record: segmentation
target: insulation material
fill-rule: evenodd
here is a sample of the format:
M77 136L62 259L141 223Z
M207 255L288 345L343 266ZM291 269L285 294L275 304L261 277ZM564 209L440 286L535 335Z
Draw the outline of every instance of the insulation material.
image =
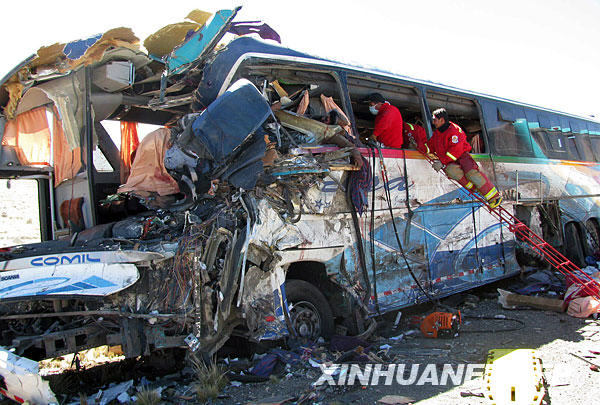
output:
M65 49L70 54L69 46L75 43L81 43L81 40L71 42L66 44L58 43L45 47L41 47L37 52L38 57L29 65L33 68L50 65L57 68L60 72L66 72L79 66L86 65L101 61L106 51L116 47L126 48L135 51L139 51L139 39L135 36L130 28L120 27L105 32L98 40L93 42L85 51L82 56L76 59L69 59L65 53Z
M9 101L4 110L4 114L6 118L10 120L15 118L16 111L18 103L21 98L24 87L22 83L16 82L11 82L13 83L8 83L4 86L9 94Z
M143 45L147 49L148 53L160 57L170 54L173 49L184 42L186 37L190 31L196 31L200 29L213 14L202 10L194 9L185 18L191 20L167 25L149 36L145 39Z
M275 115L280 121L283 126L293 129L307 135L307 141L310 143L314 143L318 144L326 141L343 131L341 127L337 125L328 125L321 122L286 111L280 110L275 112Z
M139 50L139 39L135 36L130 28L120 27L105 32L99 40L87 50L83 56L75 61L70 63L70 67L74 68L83 64L88 65L92 63L100 61L106 51L114 47L118 47L127 48L133 50Z
M164 159L165 153L168 148L168 142L170 135L170 131L165 128L160 128L147 135L141 142L137 149L136 155L132 165L130 175L126 183L119 188L118 192L135 192L142 191L155 192L162 196L179 192L179 188L176 182L168 173L164 165Z
M148 51L149 54L161 57L170 54L173 49L184 41L186 36L189 31L194 31L201 27L199 24L191 22L181 22L179 23L170 24L160 29L146 38L143 44Z
M195 22L201 25L204 25L212 15L212 13L197 9L193 9L186 17L186 18Z

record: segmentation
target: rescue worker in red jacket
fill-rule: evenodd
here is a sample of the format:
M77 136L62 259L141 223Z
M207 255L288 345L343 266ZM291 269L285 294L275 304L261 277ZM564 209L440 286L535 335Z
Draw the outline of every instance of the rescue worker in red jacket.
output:
M404 121L403 128L403 149L415 148L423 154L427 154L426 147L427 136L425 129L421 126L417 124L411 124Z
M401 148L403 144L403 120L400 111L389 103L385 99L380 93L372 93L366 97L364 101L368 103L370 112L374 115L376 115L373 136L377 141L388 147L395 148Z
M443 108L439 108L433 112L432 117L435 130L432 137L426 142L425 146L427 154L433 153L437 158L433 163L433 168L438 171L443 168L448 177L455 180L462 186L470 190L474 187L481 196L487 201L491 208L495 208L501 203L502 199L499 192L484 174L480 172L477 164L470 155L471 145L467 142L465 132L456 124L448 120L448 112Z

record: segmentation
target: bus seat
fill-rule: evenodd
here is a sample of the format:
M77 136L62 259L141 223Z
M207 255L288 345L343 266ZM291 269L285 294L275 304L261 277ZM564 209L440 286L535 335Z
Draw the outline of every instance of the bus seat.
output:
M83 197L78 197L72 199L66 200L61 203L59 211L62 219L65 226L71 228L75 232L81 231L85 228L82 208L84 200Z
M175 194L179 192L178 184L169 174L164 165L164 161L165 153L169 145L170 131L166 128L160 128L146 135L140 143L136 151L129 176L126 183L118 188L118 192L155 192L162 196L171 194Z

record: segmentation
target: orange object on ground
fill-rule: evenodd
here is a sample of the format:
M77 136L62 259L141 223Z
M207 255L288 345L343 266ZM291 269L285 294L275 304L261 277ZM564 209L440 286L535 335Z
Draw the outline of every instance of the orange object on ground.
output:
M455 336L458 332L461 321L460 311L457 313L435 312L425 317L421 323L420 328L425 337L436 338L450 338Z

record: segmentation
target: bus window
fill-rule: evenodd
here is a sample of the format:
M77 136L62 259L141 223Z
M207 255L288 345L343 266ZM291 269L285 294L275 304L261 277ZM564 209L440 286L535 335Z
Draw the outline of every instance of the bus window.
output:
M494 103L485 100L482 104L487 131L490 142L491 149L495 154L503 156L518 156L531 157L535 156L531 139L529 133L529 127L523 107Z
M545 156L552 159L573 160L585 160L580 155L574 140L573 134L571 133L569 128L561 128L561 118L558 114L542 113L538 113L538 119L540 128L533 128L530 130L533 138L541 149Z
M430 110L432 113L435 109L443 107L447 110L450 120L460 126L465 132L467 136L467 141L471 144L472 148L471 153L485 153L487 150L482 133L482 121L477 106L473 100L459 96L431 91L427 91L427 102Z
M594 158L589 138L587 134L573 132L571 131L563 131L563 135L566 142L567 147L567 151L571 160L586 161L594 161Z
M599 161L600 160L600 136L590 136L589 139L595 156L599 157L595 159L595 161Z
M563 136L566 143L567 151L572 160L577 160L581 161L585 160L583 156L579 151L575 139L576 138L575 134L569 131L563 131Z
M591 122L587 122L582 124L586 126L584 128L588 130L589 138L593 153L595 157L594 161L599 162L600 160L600 124Z
M551 148L550 157L557 158L555 159L573 160L576 158L570 154L567 145L566 137L562 131L559 129L557 130L552 130L547 132L550 142Z
M38 183L36 180L28 179L8 180L4 179L0 179L0 193L3 197L0 200L0 247L4 247L37 242L41 241L39 208Z
M595 161L594 153L593 152L591 143L588 134L589 132L586 126L586 122L581 122L577 120L570 120L569 125L572 132L571 136L579 154L581 160L590 162Z
M379 93L392 105L398 108L402 116L403 122L413 124L424 126L424 122L422 113L421 100L415 88L375 78L365 78L349 73L347 78L348 88L356 123L357 129L362 138L369 138L373 133L375 118L369 111L369 106L361 101L367 96L372 93ZM403 145L405 148L411 146Z
M569 148L568 143L568 138L561 130L551 130L543 128L532 128L531 133L534 140L546 157L552 159L575 160L581 160L578 156L577 150L573 150L573 147Z
M261 89L270 104L277 110L289 111L328 124L333 124L332 120L349 132L352 132L348 116L342 97L342 88L335 76L328 71L321 71L313 65L294 64L273 60L254 59L250 58L242 63L233 77L232 82L240 78L245 78L251 81L257 88ZM303 140L305 136L294 130L294 135L300 143L309 143L313 141L310 137ZM331 110L335 110L337 114L331 115Z
M541 150L545 157L550 157L551 145L546 131L542 128L533 128L529 130L533 139L536 144Z
M589 136L587 134L579 133L573 133L574 141L578 151L582 159L580 160L591 162L595 160L590 140Z
M93 158L94 168L99 172L107 172L107 173L115 171L104 154L99 148L95 148L93 152Z

